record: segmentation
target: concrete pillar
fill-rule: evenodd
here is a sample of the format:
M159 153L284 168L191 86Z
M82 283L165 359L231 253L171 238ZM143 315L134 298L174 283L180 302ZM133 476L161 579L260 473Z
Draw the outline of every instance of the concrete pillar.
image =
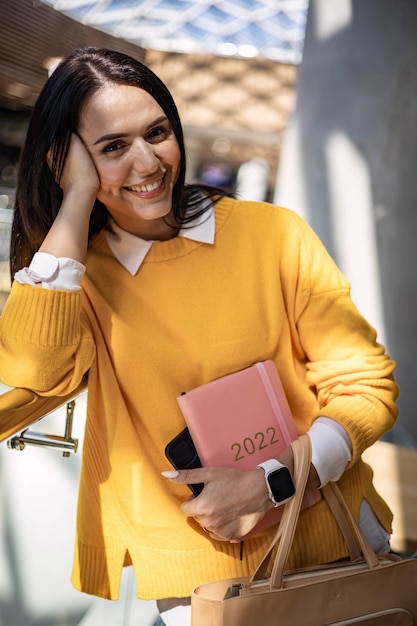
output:
M401 389L399 402L401 414L394 432L396 439L413 445L417 440L417 410L416 406L417 368L417 202L417 3L413 0L311 0L310 5L303 59L299 75L297 108L284 141L274 202L292 208L305 217L316 231L351 283L353 298L361 311L378 330L378 338L387 348L398 365L396 377Z

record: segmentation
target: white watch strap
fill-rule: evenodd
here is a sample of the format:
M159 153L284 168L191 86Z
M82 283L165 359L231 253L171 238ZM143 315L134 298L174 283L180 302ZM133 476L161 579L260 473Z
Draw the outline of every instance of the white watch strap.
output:
M263 468L265 472L265 476L273 471L274 471L283 467L286 467L276 459L270 459L260 463L257 467L257 469Z
M270 459L260 463L257 467L257 469L264 469L265 475L264 475L266 487L268 492L269 499L273 502L275 508L279 506L284 503L278 502L275 499L268 480L268 475L273 472L281 468L287 467L276 459Z

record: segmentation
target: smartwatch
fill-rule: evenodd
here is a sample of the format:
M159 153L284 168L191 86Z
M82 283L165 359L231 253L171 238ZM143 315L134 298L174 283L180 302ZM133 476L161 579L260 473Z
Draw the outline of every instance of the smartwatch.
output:
M257 467L257 469L263 469L265 473L265 480L268 493L270 499L276 508L291 499L295 492L294 484L288 467L284 465L274 458L261 463Z

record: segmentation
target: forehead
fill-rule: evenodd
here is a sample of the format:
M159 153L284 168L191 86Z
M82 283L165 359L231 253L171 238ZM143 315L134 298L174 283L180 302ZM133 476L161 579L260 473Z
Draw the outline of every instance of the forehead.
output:
M110 83L101 88L90 97L81 109L80 126L80 131L98 132L112 125L116 131L118 126L135 122L137 124L142 122L145 126L165 113L153 97L140 87Z

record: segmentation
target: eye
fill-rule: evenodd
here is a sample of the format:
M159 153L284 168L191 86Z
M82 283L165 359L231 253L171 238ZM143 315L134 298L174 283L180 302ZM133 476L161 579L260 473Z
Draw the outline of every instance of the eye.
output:
M123 145L121 141L115 141L107 145L103 148L103 152L107 153L112 152L114 152L121 149Z
M169 136L171 132L171 128L169 123L157 126L149 131L146 136L146 140L152 143L156 143L165 139Z

